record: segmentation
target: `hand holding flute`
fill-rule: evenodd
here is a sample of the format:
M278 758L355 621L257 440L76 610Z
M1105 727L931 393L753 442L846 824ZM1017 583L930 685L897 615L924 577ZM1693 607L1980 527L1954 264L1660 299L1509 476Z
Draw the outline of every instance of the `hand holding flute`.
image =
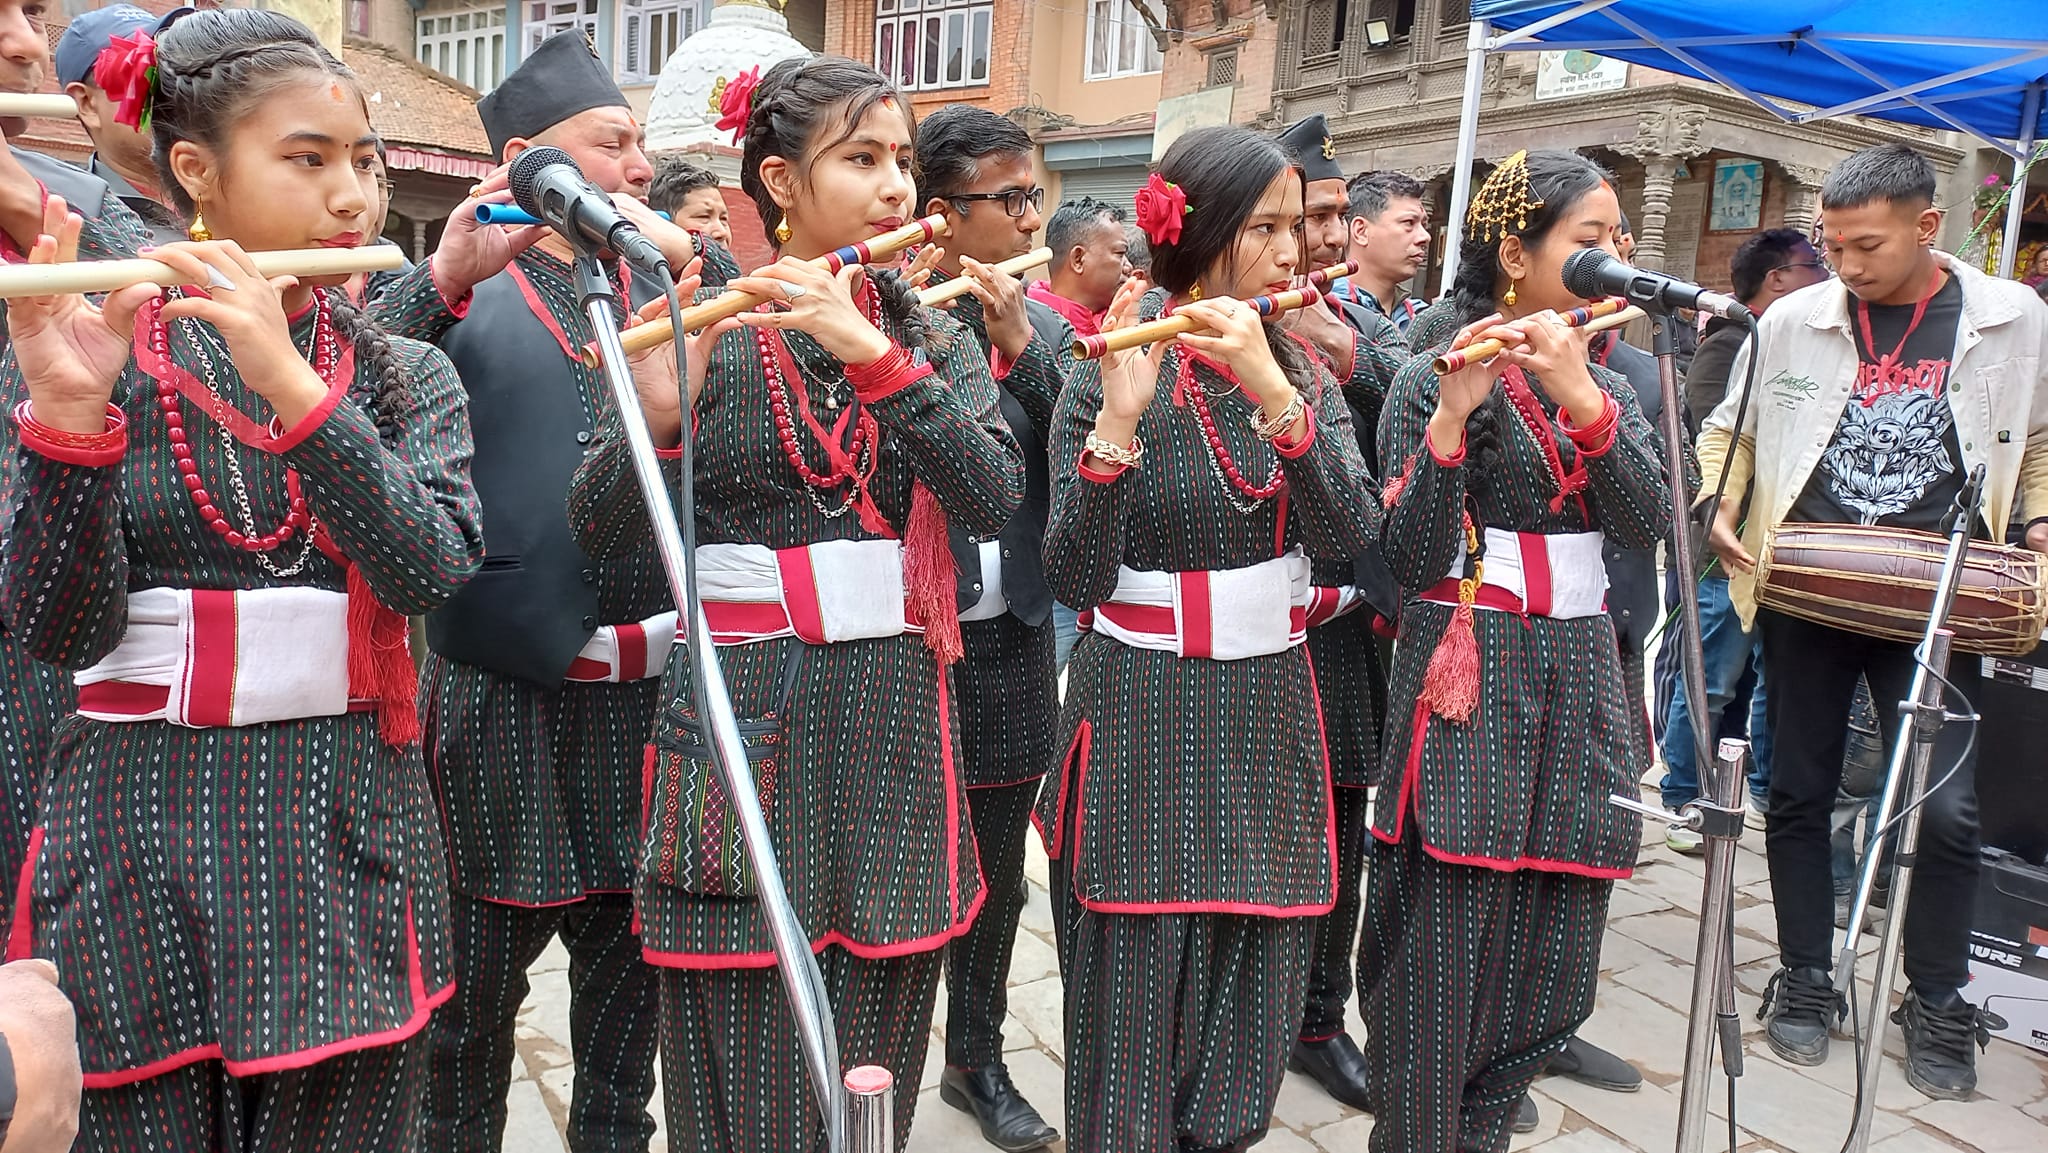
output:
M1459 452L1468 418L1490 396L1500 375L1510 367L1519 367L1532 376L1532 384L1557 403L1574 426L1591 427L1604 413L1608 400L1588 368L1588 345L1593 334L1629 321L1642 314L1620 302L1604 302L1562 314L1547 310L1505 322L1496 313L1464 327L1450 346L1457 359L1447 356L1449 372L1438 371L1438 405L1430 423L1428 437L1432 450L1445 457ZM1498 351L1485 360L1471 354L1496 343Z
M721 296L686 309L680 318L666 318L634 328L622 337L624 351L630 354L673 340L678 325L687 333L755 308L763 302L802 299L810 290L813 282L794 273L785 276L770 271L793 262L787 257L752 277L737 278ZM910 245L944 235L949 229L943 217L935 214L869 241L850 245L805 263L831 277L848 267L889 260ZM593 367L601 362L601 355L593 343L583 348L583 359ZM784 280L784 286L769 285L763 280ZM798 291L787 294L787 287L794 285ZM802 323L779 326L806 328ZM865 363L858 358L849 363Z

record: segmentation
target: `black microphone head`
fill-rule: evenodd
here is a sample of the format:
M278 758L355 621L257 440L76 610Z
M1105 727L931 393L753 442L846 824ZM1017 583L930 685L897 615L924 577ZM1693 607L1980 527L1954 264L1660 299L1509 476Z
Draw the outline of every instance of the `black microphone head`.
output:
M542 217L538 189L536 183L542 171L556 165L564 165L576 172L579 178L583 175L572 157L557 147L541 146L528 149L513 160L508 171L508 182L518 208L534 216Z
M1578 250L1568 256L1562 265L1561 278L1566 290L1580 299L1596 300L1611 294L1601 283L1600 273L1607 265L1620 263L1609 254L1598 247Z

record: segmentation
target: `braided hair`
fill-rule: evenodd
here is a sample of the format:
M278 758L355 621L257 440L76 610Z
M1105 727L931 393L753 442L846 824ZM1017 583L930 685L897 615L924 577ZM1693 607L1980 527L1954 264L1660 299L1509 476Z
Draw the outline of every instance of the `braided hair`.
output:
M753 200L770 241L786 215L759 175L763 162L772 156L787 160L800 179L813 158L848 139L871 110L888 100L901 110L912 139L917 129L908 104L893 84L872 67L849 59L823 56L786 58L769 69L752 93L750 113L742 143L740 188ZM893 270L869 268L883 311L906 348L924 347L932 331L915 290ZM823 134L836 126L837 134L827 139Z
M1526 153L1527 196L1540 202L1514 223L1494 222L1491 240L1468 218L1451 295L1459 327L1495 313L1510 280L1500 262L1501 246L1509 236L1517 237L1524 248L1540 243L1584 197L1604 184L1613 186L1612 174L1578 153L1565 150L1539 150ZM1467 419L1467 444L1474 467L1467 470L1468 491L1477 496L1487 492L1499 471L1502 444L1503 398L1498 388ZM1571 466L1573 447L1561 441L1558 447L1567 469Z
M153 153L161 184L176 209L189 220L198 207L171 167L171 152L176 143L187 142L221 153L243 112L309 72L346 83L362 98L356 77L299 21L270 9L235 8L191 12L164 29L156 40L157 75L150 106ZM359 363L372 368L375 392L362 399L387 443L396 439L395 418L410 406L410 392L388 336L340 290L318 289L324 293L339 336L352 343Z

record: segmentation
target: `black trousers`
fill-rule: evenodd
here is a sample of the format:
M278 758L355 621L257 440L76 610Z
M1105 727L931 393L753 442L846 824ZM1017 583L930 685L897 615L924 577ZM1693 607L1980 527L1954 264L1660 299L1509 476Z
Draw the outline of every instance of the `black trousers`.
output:
M526 971L558 932L569 953L571 1045L576 1066L567 1143L577 1153L646 1153L655 1126L647 1108L655 1090L654 1063L658 1042L659 989L654 968L644 962L633 926L629 894L597 894L567 905L538 908L508 906L451 893L450 908L457 972L456 994L434 1014L428 1030L430 1072L420 1153L494 1153L503 1143L517 1012L530 989Z
M1859 675L1868 678L1889 758L1897 737L1896 703L1907 695L1914 672L1913 647L1803 621L1765 609L1756 617L1764 652L1767 711L1775 740L1766 849L1784 965L1828 969L1832 964L1831 820L1841 779L1848 724ZM1916 987L1930 994L1952 991L1968 983L1968 935L1975 906L1980 843L1973 749L1952 778L1924 801L1910 902L1903 928L1904 972ZM1931 788L1963 755L1972 730L1968 724L1946 724L1936 742L1927 783ZM1973 703L1980 697L1981 659L1958 652L1947 670L1948 679ZM1962 703L1950 696L1949 708L1963 712Z
M1346 1008L1353 990L1354 964L1352 950L1359 937L1361 917L1361 886L1371 793L1365 788L1339 787L1332 789L1336 824L1338 881L1336 902L1330 913L1315 919L1316 929L1306 1005L1299 1035L1305 1041L1331 1040L1346 1029Z
M1041 783L1037 778L1017 784L968 789L967 794L986 896L970 931L950 944L946 957L946 987L948 1003L946 1058L948 1064L961 1069L976 1069L1003 1062L1002 1026L1007 1012L1007 984L1015 937L1026 898L1023 868L1029 820Z

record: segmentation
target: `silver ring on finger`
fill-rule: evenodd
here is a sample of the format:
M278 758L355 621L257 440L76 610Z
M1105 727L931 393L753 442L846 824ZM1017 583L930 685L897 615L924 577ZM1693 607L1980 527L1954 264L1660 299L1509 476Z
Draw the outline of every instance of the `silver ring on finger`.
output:
M800 284L785 284L784 289L784 297L786 301L793 301L805 295L808 291L806 287Z
M208 284L210 288L228 291L238 291L237 285L220 270L212 265L207 265Z

